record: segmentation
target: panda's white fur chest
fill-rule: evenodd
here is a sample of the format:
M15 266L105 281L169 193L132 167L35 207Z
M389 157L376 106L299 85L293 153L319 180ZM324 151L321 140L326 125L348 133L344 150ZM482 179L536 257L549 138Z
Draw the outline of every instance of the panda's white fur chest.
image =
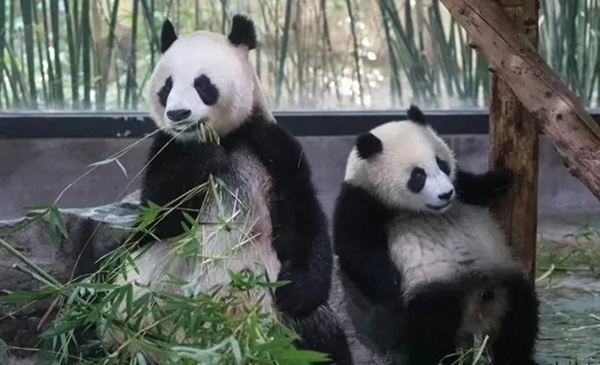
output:
M412 292L421 286L433 282L451 282L466 274L479 271L484 272L497 269L509 269L517 267L505 242L505 238L501 230L487 209L466 205L456 201L449 210L441 214L421 213L399 213L388 225L388 242L391 257L401 275L404 296L410 296Z
M230 173L219 177L224 183L222 187L207 193L207 197L196 233L196 239L200 245L190 258L177 251L177 244L171 241L154 242L147 248L143 248L136 260L138 273L131 271L127 280L148 284L153 288L181 292L181 288L168 284L169 275L182 279L192 284L185 288L184 294L197 294L208 290L218 284L227 284L230 280L229 271L239 271L249 269L255 272L265 270L271 282L276 280L280 267L279 261L272 245L272 230L269 209L269 196L272 184L269 174L250 149L240 146L230 153ZM265 310L272 309L272 298L267 294L262 301ZM223 221L227 221L227 230L224 226Z

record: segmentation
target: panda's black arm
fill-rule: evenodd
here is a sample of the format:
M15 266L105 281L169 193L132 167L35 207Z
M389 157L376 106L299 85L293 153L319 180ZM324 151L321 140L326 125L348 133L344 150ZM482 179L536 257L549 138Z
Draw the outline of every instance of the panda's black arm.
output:
M328 233L326 217L318 200L316 192L313 186L310 168L301 145L295 138L280 126L257 118L253 121L245 124L237 133L250 143L258 157L267 169L272 179L274 200L271 205L271 218L273 226L273 244L281 264L278 280L291 282L277 289L275 295L278 309L293 316L301 316L312 311L327 302L331 285L331 276L333 261L331 243Z
M361 188L344 182L341 191L337 199L334 211L333 230L334 246L335 252L338 256L341 270L365 296L376 302L383 303L391 303L400 297L400 275L390 258L388 250L387 235L385 227L391 216L391 212L373 197Z
M477 174L458 169L455 178L455 187L458 199L467 204L482 206L488 206L493 199L506 193L512 184L512 173L508 170L500 168L488 171L482 174Z
M143 209L151 202L161 207L161 211L156 219L150 226L152 234L160 239L172 238L185 232L182 225L185 221L183 212L195 217L202 204L204 197L203 190L196 192L198 186L206 182L210 174L219 175L227 166L227 157L223 147L213 143L203 143L181 142L162 132L158 132L150 149L148 161L142 184L142 189L140 205ZM153 235L136 232L129 241L141 246L153 240ZM185 195L190 195L190 199L181 199ZM176 209L168 209L177 205Z

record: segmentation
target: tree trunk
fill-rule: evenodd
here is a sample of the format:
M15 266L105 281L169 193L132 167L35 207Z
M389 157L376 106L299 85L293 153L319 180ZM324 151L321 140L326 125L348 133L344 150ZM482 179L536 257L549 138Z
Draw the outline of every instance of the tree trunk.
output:
M491 74L490 135L490 167L505 167L514 172L514 185L505 198L493 203L491 210L504 229L509 243L533 280L535 276L536 249L537 243L537 206L538 184L538 155L539 141L537 124L533 122L534 119L519 101L510 88L497 74ZM506 14L517 29L521 29L533 45L537 45L538 40L537 23L537 0L505 0L500 2Z
M511 212L534 211L524 191L532 188L534 172L530 163L533 158L532 145L537 143L524 136L533 136L535 123L554 145L570 173L581 181L600 200L600 127L586 112L580 104L560 81L559 77L540 56L522 31L523 23L517 27L511 22L503 8L492 0L441 0L455 18L469 32L473 44L488 57L491 71L505 83L504 89L498 81L495 93L503 95L501 99L495 98L492 106L493 138L498 139L492 143L493 163L518 166L526 170L515 171L518 182L505 203ZM510 229L522 229L522 236L510 235L511 240L526 239L532 235L531 224L533 217L517 215L507 218L513 223ZM527 14L533 14L529 0L503 0L505 5L525 4L521 11ZM522 113L515 101L504 97L507 85L529 114ZM530 259L532 248L530 244L521 253L526 261ZM519 196L514 204L509 201ZM513 242L517 247L523 243ZM534 267L529 266L530 273ZM531 26L525 28L531 30Z

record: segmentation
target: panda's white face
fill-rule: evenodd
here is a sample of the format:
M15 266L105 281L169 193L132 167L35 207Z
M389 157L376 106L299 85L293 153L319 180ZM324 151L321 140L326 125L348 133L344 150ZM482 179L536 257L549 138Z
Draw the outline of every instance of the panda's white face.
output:
M409 121L385 123L360 137L348 160L345 181L362 187L382 200L387 206L398 209L406 209L414 211L445 212L450 206L456 195L453 184L456 166L455 159L452 152L443 140L428 126Z
M149 95L151 114L158 127L170 134L188 138L198 135L197 127L203 123L211 127L221 137L240 126L252 111L254 103L254 92L255 86L254 73L248 60L248 48L234 45L223 35L203 31L199 31L176 39L164 53L152 76Z

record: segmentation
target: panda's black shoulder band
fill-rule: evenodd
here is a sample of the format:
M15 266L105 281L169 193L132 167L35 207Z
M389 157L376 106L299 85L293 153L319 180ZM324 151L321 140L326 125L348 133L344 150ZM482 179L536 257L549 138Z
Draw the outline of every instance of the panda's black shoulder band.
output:
M407 111L407 115L408 119L413 121L414 122L421 125L427 125L427 121L423 113L420 109L420 108L413 104L414 105L411 105Z
M250 50L256 48L257 44L257 37L256 30L254 24L250 19L245 16L237 14L233 18L231 31L228 37L229 41L234 45L239 46L246 46Z

